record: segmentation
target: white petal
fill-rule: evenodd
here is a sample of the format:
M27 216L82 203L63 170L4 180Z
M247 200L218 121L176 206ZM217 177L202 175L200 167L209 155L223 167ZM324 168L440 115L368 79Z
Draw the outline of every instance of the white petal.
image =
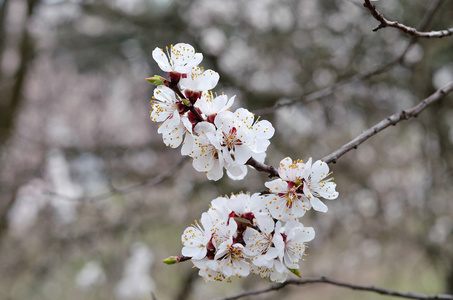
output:
M269 139L274 135L275 131L275 130L270 122L266 120L261 120L263 121L258 121L253 127L257 136L261 138Z
M324 178L328 176L329 172L329 168L327 164L326 163L319 160L314 163L313 164L311 172L311 181L315 182L319 182L320 181Z
M181 149L181 154L186 156L190 154L194 146L194 137L190 134L186 134L185 136L183 145Z
M250 272L250 264L246 262L243 260L233 260L233 268L236 276L247 276Z
M212 123L206 122L199 122L195 127L195 128L194 132L198 134L204 135L209 132L212 133L213 133L216 131L215 127Z
M328 208L322 201L317 198L313 196L314 197L310 198L310 202L314 210L321 212L325 212L324 213L328 211Z
M290 181L294 180L293 176L289 176L290 173L292 169L290 166L294 163L290 157L285 157L287 158L282 159L279 164L278 171L279 175L283 180Z
M234 180L242 180L247 174L247 167L244 165L230 165L227 169L227 176Z
M239 145L235 146L234 156L236 163L240 164L241 165L245 164L251 157L252 156L252 152L248 146L243 144L244 145Z
M275 179L271 181L265 183L265 186L270 189L270 192L275 194L279 193L283 193L287 191L288 184L287 183L287 182L281 179Z
M315 232L313 228L311 227L303 227L303 229L301 230L295 235L294 240L300 243L304 243L312 241L315 237Z
M284 219L286 216L286 200L281 198L276 195L272 195L274 196L272 199L272 203L268 204L268 209L271 214L275 219L280 220Z
M162 49L156 47L153 51L152 54L153 59L154 59L162 70L166 72L171 72L172 70L172 68L165 53L164 53Z
M265 214L263 215L259 215L255 216L256 219L258 224L258 228L263 232L266 234L268 234L272 233L273 230L274 232L274 220L269 216Z
M320 183L316 191L319 195L328 200L333 200L337 198L339 194L339 193L335 191L336 185L335 183L331 182L323 182L325 183Z
M248 126L251 127L254 121L254 116L251 112L244 108L238 108L234 113L237 119L241 120L243 122Z
M200 77L198 84L198 90L201 91L205 91L213 89L217 84L219 80L219 76L220 77L218 73L214 71L209 69L209 70L204 71L202 75Z
M215 163L217 164L214 164L213 168L208 171L207 174L207 178L210 180L217 181L223 177L223 167L219 165L221 164Z
M205 247L183 247L182 250L182 255L185 256L191 257L195 259L203 259L206 255L207 251Z

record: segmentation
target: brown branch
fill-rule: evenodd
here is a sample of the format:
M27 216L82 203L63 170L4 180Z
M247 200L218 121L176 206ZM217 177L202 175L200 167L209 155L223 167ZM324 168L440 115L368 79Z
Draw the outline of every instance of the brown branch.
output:
M430 6L424 16L422 20L417 28L418 31L425 31L428 26L434 15L441 5L445 0L437 0L432 2Z
M248 291L232 296L223 298L217 300L232 300L242 298L248 296L262 294L269 292L274 291L280 290L288 285L302 285L316 283L323 283L356 290L370 292L379 294L389 296L399 297L409 299L432 300L453 300L453 295L444 294L434 295L428 295L412 293L405 293L372 286L365 286L357 285L341 282L323 277L319 278L313 279L299 279L289 280L283 283L274 285L270 287L265 289Z
M246 165L249 165L256 169L258 171L265 172L269 174L269 177L279 177L279 175L277 170L275 167L261 163L257 161L252 157L246 163Z
M449 28L444 30L436 31L423 32L416 29L412 27L407 26L396 21L391 21L385 18L382 13L379 12L373 4L371 4L370 0L364 0L363 6L367 8L375 19L381 23L376 27L372 30L375 32L382 28L389 27L396 28L404 32L414 36L426 38L440 38L453 35L453 28Z
M398 113L393 114L372 127L366 130L349 142L325 157L322 160L327 163L336 163L337 159L346 153L353 149L355 149L362 143L369 138L391 125L395 125L401 121L406 120L417 117L423 110L434 103L438 101L448 94L453 91L453 81L446 86L438 90L430 96L422 101L418 104L410 109L404 110Z
M297 99L277 103L273 106L254 111L258 115L263 115L272 113L280 108L290 106L300 102L312 102L329 96L339 89L354 83L359 82L388 71L393 67L404 62L404 58L411 48L416 42L418 38L417 36L413 36L413 37L407 46L402 52L402 53L384 65L378 67L365 73L361 73L340 81L333 85L317 91L304 95ZM431 3L431 5L424 16L418 27L419 31L425 30L437 10L444 1L445 0L436 0Z

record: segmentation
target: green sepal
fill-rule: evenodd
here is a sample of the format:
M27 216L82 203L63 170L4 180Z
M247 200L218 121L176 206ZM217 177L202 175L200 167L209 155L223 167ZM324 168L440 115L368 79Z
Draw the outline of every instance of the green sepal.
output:
M302 278L301 273L300 275L299 269L289 269L291 272L292 273L297 276L297 277Z
M188 107L192 106L192 103L190 102L191 101L185 98L183 98L182 101L184 105Z
M253 225L250 220L244 218L238 217L234 217L235 221L239 223L245 224L250 226L254 226Z

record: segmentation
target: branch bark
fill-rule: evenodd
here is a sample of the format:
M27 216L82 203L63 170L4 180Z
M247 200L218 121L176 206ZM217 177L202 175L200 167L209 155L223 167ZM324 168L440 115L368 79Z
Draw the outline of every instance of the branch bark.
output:
M335 91L354 83L366 80L372 77L386 72L395 66L403 63L406 55L414 44L415 44L418 38L417 36L413 36L406 48L396 57L387 63L369 71L364 73L357 74L338 82L333 85L311 93L305 95L297 99L284 102L278 102L271 107L255 110L256 115L264 115L272 113L280 108L293 105L297 103L315 101L332 95ZM425 30L444 0L434 0L431 4L424 16L418 27L419 32Z
M389 27L396 28L404 32L414 36L425 38L440 38L453 35L453 28L448 28L443 30L437 31L431 31L427 32L419 31L415 28L402 24L396 21L391 21L385 18L382 13L379 12L373 4L371 4L370 0L364 0L364 6L369 10L371 14L376 20L380 22L380 24L372 30L375 32L382 28Z
M418 104L411 108L394 114L388 117L372 127L366 130L352 140L330 154L324 157L322 160L327 163L336 163L337 159L346 153L353 149L357 149L359 145L369 138L375 135L379 132L383 130L391 125L395 125L400 122L404 120L408 120L416 117L425 109L429 106L438 101L444 97L448 94L453 91L453 81L446 86L438 90L430 96L422 101Z
M321 283L333 285L350 289L362 291L375 293L387 296L391 296L409 299L432 300L453 300L453 295L444 294L434 295L428 295L412 293L406 293L395 291L373 286L364 286L351 284L330 279L324 277L319 278L311 279L301 279L289 280L283 283L275 285L265 289L248 291L233 296L222 298L217 300L230 300L239 299L247 296L263 294L268 292L280 290L288 285L302 285L316 283Z
M250 158L246 163L246 165L249 165L256 169L258 171L265 172L269 174L269 177L280 177L276 168L270 165L267 165L263 163L261 163L257 161L253 158Z

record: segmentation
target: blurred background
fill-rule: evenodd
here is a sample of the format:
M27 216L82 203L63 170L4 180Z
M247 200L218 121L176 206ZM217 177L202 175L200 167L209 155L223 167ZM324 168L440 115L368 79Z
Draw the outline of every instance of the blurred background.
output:
M152 299L151 292L158 299L213 299L271 285L255 275L222 283L204 283L190 262L167 267L160 261L171 255L180 255L182 231L208 209L209 202L218 196L240 191L261 192L267 176L251 169L245 180L236 182L226 178L214 183L193 169L189 159L181 160L180 150L166 148L148 116L153 88L144 79L153 75L165 75L151 58L152 49L182 42L190 43L205 56L202 65L221 73L216 92L237 95L233 110L243 106L272 122L276 130L265 162L275 166L286 156L303 159L324 157L382 119L402 109L410 108L453 79L453 38L416 40L401 62L396 62L411 41L411 37L391 27L372 32L377 23L358 0L92 0L0 0L0 299ZM304 279L323 276L352 283L427 294L453 293L453 95L448 96L415 119L387 129L330 165L341 196L330 203L327 215L311 211L300 221L314 227L317 235L300 270ZM286 299L391 299L384 297L320 284L282 289L277 296ZM374 3L386 17L416 28L435 1L382 0ZM453 1L444 1L429 22L428 31L453 27ZM395 62L374 76L362 76L333 90L329 88L352 77L381 68ZM296 101L294 105L269 110L274 104ZM275 299L275 292L248 299ZM316 91L324 91L325 97L312 97Z

